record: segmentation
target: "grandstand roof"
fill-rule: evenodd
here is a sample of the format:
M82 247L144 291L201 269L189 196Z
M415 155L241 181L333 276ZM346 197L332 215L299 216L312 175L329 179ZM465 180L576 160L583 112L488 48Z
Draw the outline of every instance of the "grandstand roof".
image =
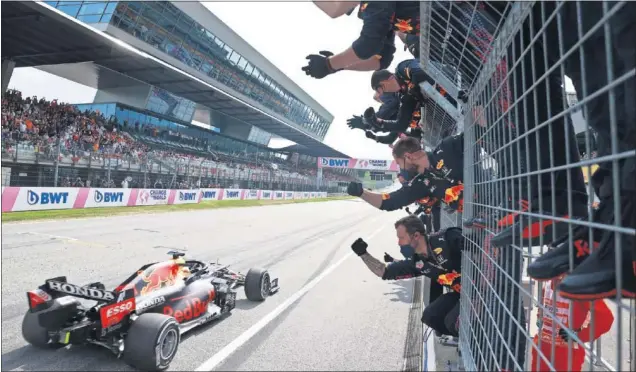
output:
M111 70L148 84L160 87L177 95L193 101L297 143L299 151L304 148L303 154L309 152L329 157L348 157L348 156L324 144L320 140L289 125L283 121L226 93L212 85L119 41L111 36L67 16L40 3L39 2L2 2L2 58L15 61L15 67L29 67L86 62L81 83L96 88L115 83Z

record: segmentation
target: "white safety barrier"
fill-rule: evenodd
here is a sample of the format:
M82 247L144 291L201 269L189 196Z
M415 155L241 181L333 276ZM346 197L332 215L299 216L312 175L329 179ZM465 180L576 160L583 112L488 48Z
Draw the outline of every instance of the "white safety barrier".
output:
M2 212L63 209L77 209L101 207L123 207L183 204L192 204L214 200L284 200L322 198L327 198L327 192L300 192L269 190L226 189L198 189L186 190L99 188L59 188L37 187L2 187Z

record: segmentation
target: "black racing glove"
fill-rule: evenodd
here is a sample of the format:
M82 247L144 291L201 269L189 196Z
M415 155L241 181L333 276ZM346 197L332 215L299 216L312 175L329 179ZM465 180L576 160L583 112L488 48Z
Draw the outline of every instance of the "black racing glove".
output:
M361 116L355 115L353 117L347 120L347 125L348 125L350 129L360 129L364 130L366 127Z
M384 262L387 263L389 263L394 262L394 258L387 253L385 252L384 258Z
M308 55L305 59L309 60L308 65L301 68L305 73L310 76L317 79L321 79L325 77L338 71L332 68L329 62L328 57L334 56L332 52L326 51L320 51L318 55L314 54Z
M365 136L369 139L376 140L376 135L372 132L367 130L365 133Z
M368 107L365 111L363 115L363 120L364 124L370 127L378 127L377 118L376 113L373 107Z
M419 59L420 55L419 46L419 39L416 40L418 41L413 43L407 44L405 44L405 51L407 50L417 59Z
M347 189L347 193L352 196L360 197L363 193L363 187L362 183L356 182L350 182Z
M367 250L368 245L362 238L358 238L351 246L352 250L359 256L361 256L367 253L366 248Z

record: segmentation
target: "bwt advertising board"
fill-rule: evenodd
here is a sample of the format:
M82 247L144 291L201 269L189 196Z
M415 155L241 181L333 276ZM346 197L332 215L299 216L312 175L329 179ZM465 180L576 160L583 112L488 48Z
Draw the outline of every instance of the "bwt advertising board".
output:
M223 192L223 196L222 200L241 200L242 189L224 189Z
M321 192L299 192L275 190L219 189L172 190L154 189L88 188L71 188L23 187L2 187L2 212L45 210L75 209L105 207L128 206L126 207L141 206L183 204L194 204L204 200L268 200L303 199L327 197L327 193Z
M7 188L3 194L2 211L16 211L39 210L66 209L72 209L79 193L81 188L57 188L35 187L31 188L25 187L19 188ZM5 197L10 197L9 193L18 191L12 204L9 200L5 201Z
M394 160L385 160L363 159L330 158L326 157L318 157L317 167L322 168L354 169L398 172L399 168L397 164Z
M259 190L255 190L251 189L249 190L245 190L244 193L244 199L249 200L258 200L259 198Z
M132 189L119 189L97 188L91 188L88 194L84 208L107 207L118 207L127 206Z
M260 200L271 200L273 197L273 191L271 190L262 190L261 193Z
M176 190L176 193L173 204L194 204L199 202L199 190Z
M139 206L152 205L164 205L168 204L169 190L161 189L140 189L137 194L136 203L135 205Z
M204 201L218 200L220 198L220 194L221 194L219 189L201 189L201 200Z

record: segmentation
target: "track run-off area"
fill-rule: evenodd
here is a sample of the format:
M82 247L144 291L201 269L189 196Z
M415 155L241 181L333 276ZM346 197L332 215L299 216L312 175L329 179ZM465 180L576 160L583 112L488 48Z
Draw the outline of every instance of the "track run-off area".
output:
M389 213L376 210L358 199L326 202L132 215L79 219L10 223L2 224L2 370L31 371L84 371L88 370L119 371L132 369L107 350L96 346L74 346L53 351L37 349L25 343L21 334L22 318L27 309L25 292L43 284L45 279L65 275L71 283L84 284L101 281L111 289L145 263L168 259L166 253L172 249L185 250L188 258L231 264L230 268L243 272L252 267L265 267L280 281L280 291L264 302L256 303L247 300L241 287L238 292L236 307L230 316L185 334L169 370L403 370L406 358L418 357L417 332L421 331L421 308L412 307L414 280L383 281L373 275L351 251L350 244L360 236L369 243L368 252L381 259L385 252L400 258L393 222L407 214L403 210Z

